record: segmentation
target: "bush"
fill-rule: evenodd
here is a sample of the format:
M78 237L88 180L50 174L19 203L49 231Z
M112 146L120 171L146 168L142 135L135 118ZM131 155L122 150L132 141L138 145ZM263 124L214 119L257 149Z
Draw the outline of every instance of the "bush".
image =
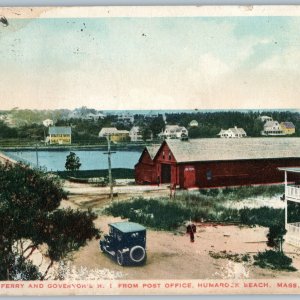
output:
M275 270L286 271L296 271L297 269L292 266L291 267L292 261L292 259L281 252L271 250L267 250L264 252L260 252L255 256L254 257L254 261L255 259L254 265L256 265L262 268L267 268Z
M256 225L267 227L271 227L269 226L284 224L284 210L282 209L276 209L268 207L262 207L260 208L251 209L249 208L245 208L240 210L240 222L243 224L251 226Z
M194 221L215 222L238 223L250 226L256 226L256 225L268 227L275 225L284 224L284 209L275 209L267 207L255 208L256 209L245 208L240 210L223 207L221 198L215 198L203 195L183 193L173 201L169 202L168 198L152 199L148 200L141 197L129 201L115 202L105 210L105 213L115 216L119 216L123 218L128 218L132 221L138 222L150 227L162 230L171 230L175 229L186 221L190 220Z
M105 213L115 216L119 216L122 218L127 218L131 221L140 223L153 228L167 230L171 230L175 229L184 222L184 220L189 219L188 210L166 201L160 201L151 199L149 200L145 200L142 198L138 198L131 201L121 202L115 202L109 207L105 211Z

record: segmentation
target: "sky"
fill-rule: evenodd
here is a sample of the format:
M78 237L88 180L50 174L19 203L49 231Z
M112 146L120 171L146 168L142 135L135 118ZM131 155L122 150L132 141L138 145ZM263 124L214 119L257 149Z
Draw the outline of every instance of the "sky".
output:
M85 106L101 110L124 109L268 109L277 108L298 109L300 105L300 17L266 17L262 16L250 17L246 16L234 17L205 17L165 17L147 18L143 17L81 18L29 18L8 19L9 25L0 24L0 109L10 109L14 107L36 109L72 108Z

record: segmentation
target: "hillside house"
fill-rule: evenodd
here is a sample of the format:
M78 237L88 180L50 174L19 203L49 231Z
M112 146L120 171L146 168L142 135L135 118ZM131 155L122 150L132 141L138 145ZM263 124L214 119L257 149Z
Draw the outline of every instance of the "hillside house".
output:
M134 142L143 141L142 134L139 126L133 126L129 132L129 136L131 141Z
M280 125L282 130L284 134L289 135L295 134L295 129L296 129L294 124L291 122L281 122Z
M132 114L126 113L124 113L117 116L117 121L120 123L126 124L130 124L134 123L134 116Z
M180 139L184 136L188 136L188 131L185 127L176 125L166 125L165 129L161 134L160 132L159 137L166 139Z
M248 136L243 128L239 128L235 126L234 128L230 128L226 130L221 129L221 131L217 134L222 138L242 138Z
M53 126L54 124L53 120L49 119L46 119L42 122L45 127Z
M264 126L263 130L262 135L276 136L285 135L285 134L282 129L281 126L278 121L267 121L264 125Z
M90 113L86 114L83 118L84 119L94 121L96 121L100 119L104 119L105 117L106 116L102 113Z
M281 137L277 138L221 139L218 138L196 139L185 141L170 139L164 141L161 145L153 159L152 175L147 177L152 179L151 183L155 185L158 177L161 183L176 185L181 188L211 188L235 186L246 185L280 183L282 182L282 175L278 168L281 167L300 167L300 138L288 138ZM140 183L144 181L143 173L146 168L141 157L135 168L136 176L136 182Z
M99 133L99 137L105 138L109 136L111 141L116 143L119 142L124 142L129 140L129 131L125 130L118 130L117 128L113 127L103 127Z
M50 143L51 144L71 144L72 138L72 132L71 127L61 126L53 126L49 127L49 134L46 140L46 142Z
M273 121L273 118L269 116L264 116L266 115L262 116L259 116L258 119L262 122L264 123L269 121Z

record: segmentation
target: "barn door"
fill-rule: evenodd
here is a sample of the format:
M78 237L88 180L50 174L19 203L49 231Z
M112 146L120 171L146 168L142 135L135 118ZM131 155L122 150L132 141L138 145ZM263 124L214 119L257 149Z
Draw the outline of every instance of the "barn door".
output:
M171 179L171 165L169 164L162 164L161 167L161 183L170 183Z
M185 166L184 171L184 188L196 187L196 175L195 168L192 166Z

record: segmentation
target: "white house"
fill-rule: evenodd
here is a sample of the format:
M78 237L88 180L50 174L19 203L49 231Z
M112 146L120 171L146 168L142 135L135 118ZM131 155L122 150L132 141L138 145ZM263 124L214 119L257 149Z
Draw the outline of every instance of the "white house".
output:
M123 142L128 140L129 136L129 131L125 130L118 130L117 128L113 127L103 127L99 133L99 137L107 137L109 136L111 141L116 143L119 142Z
M188 136L188 131L185 127L176 125L166 125L164 132L160 133L159 136L163 138L170 139L179 139L183 137L184 136Z
M133 126L129 132L129 136L131 141L134 142L138 141L142 141L142 135L140 129L140 127L138 126Z
M272 136L285 135L279 122L277 121L268 121L264 124L264 128L262 132L262 135L270 135Z
M259 116L258 119L263 122L264 122L264 123L269 121L273 121L273 118L268 116L264 116L266 115L262 116Z
M47 119L42 122L45 127L53 126L54 124L53 120L49 119Z
M100 119L104 119L105 117L105 115L101 113L89 113L83 118L89 120L93 120L95 121Z
M230 128L226 130L221 129L221 130L218 135L222 138L242 138L248 136L243 128L238 128L236 125L234 128Z
M134 121L134 116L132 114L128 113L124 113L119 115L118 116L117 118L118 122L125 123L133 123Z

